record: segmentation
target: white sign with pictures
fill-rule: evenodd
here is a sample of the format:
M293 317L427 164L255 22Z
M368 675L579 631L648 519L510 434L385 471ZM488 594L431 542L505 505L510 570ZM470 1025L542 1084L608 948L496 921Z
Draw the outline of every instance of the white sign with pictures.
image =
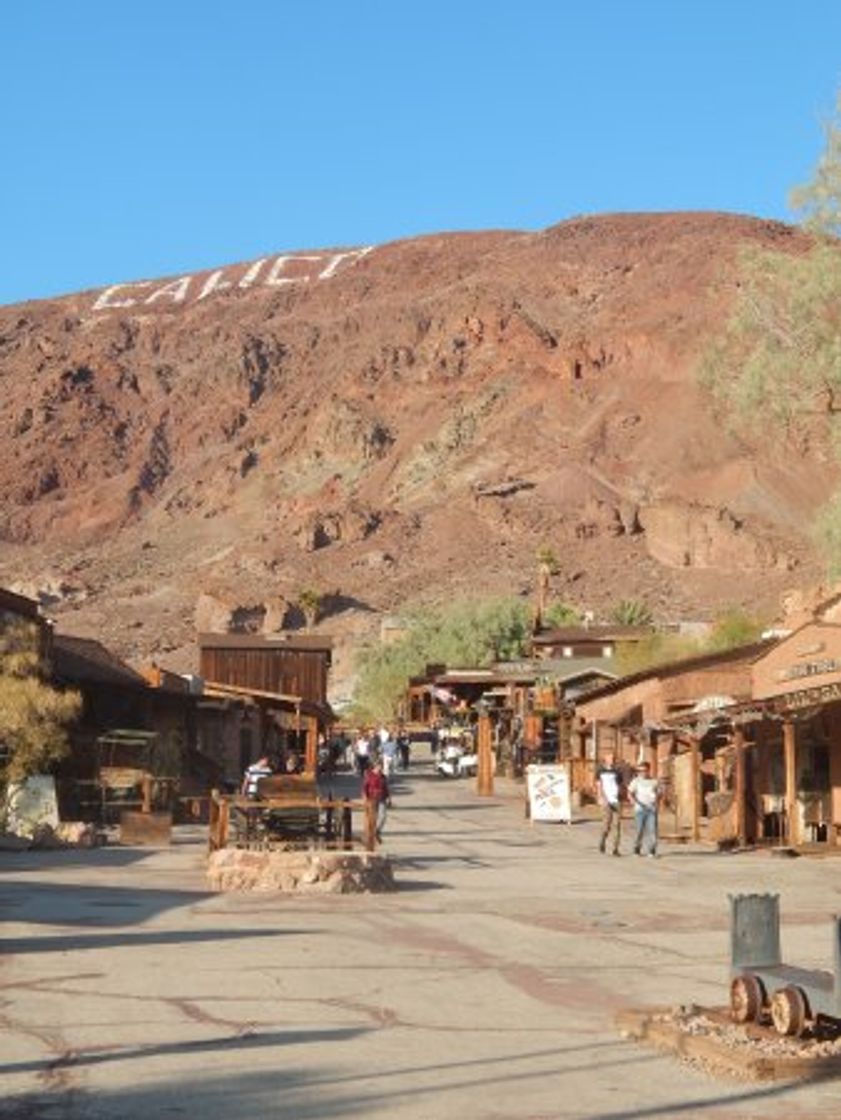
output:
M556 764L547 765L532 764L526 768L527 786L530 810L531 821L551 821L572 823L569 768L566 764Z

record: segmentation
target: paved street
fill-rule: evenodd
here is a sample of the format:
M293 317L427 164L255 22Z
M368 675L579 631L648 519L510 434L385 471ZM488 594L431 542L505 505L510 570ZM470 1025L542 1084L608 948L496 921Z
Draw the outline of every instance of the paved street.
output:
M660 860L598 855L596 822L530 825L523 817L521 788L502 780L493 799L477 799L473 783L449 782L421 770L398 780L386 839L401 889L391 896L311 897L209 894L204 879L204 838L200 829L183 830L173 848L0 854L0 1117L23 1120L163 1117L264 1118L382 1117L391 1120L519 1120L556 1117L626 1120L639 1117L808 1118L841 1114L841 1090L831 1082L794 1087L727 1083L619 1038L611 1018L621 1006L723 1002L726 996L727 893L769 889L781 893L784 954L800 965L830 966L829 918L840 904L841 862L667 848Z

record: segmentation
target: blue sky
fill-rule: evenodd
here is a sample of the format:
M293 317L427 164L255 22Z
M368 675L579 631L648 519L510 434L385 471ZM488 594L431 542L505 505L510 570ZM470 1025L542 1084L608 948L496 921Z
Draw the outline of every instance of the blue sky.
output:
M809 177L822 147L822 127L841 87L841 4L834 0L505 0L148 0L136 5L103 0L6 0L0 29L0 121L4 140L0 196L0 304L185 272L295 249L376 243L438 230L497 228L538 229L580 213L711 208L788 219L787 191Z

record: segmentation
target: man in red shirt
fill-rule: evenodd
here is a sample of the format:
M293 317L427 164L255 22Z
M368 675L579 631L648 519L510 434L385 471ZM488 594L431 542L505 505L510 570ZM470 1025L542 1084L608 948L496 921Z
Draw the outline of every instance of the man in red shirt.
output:
M391 806L391 799L388 781L383 771L382 763L378 760L373 767L367 770L364 775L362 785L362 796L376 808L376 837L378 841L382 841L382 832L387 815L387 811Z

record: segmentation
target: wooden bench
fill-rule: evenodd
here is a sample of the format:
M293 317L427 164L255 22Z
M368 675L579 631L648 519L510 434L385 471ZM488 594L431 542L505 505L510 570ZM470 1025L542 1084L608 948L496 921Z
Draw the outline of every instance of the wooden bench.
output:
M209 847L212 852L228 846L265 848L278 847L298 848L315 846L336 847L351 850L354 846L352 816L354 810L362 813L362 845L369 850L375 849L375 817L368 802L319 798L314 778L307 775L284 775L262 779L258 787L259 797L224 796L215 791L210 798Z
M307 774L284 774L261 778L257 786L257 800L260 806L257 816L257 826L269 843L282 843L291 846L306 846L320 837L320 818L317 783L313 775Z

